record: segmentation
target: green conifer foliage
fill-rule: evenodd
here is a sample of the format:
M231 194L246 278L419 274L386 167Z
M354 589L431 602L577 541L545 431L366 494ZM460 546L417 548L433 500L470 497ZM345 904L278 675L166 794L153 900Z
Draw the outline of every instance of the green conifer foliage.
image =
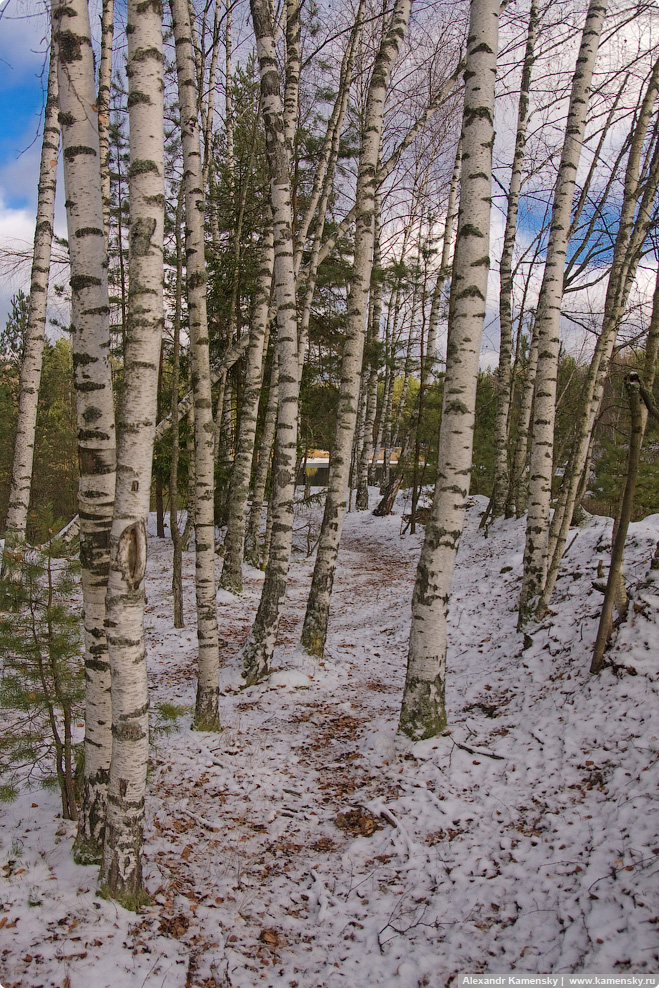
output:
M0 653L2 657L0 689L3 729L0 739L0 801L14 799L22 785L59 785L63 818L73 820L77 818L75 794L75 758L77 746L74 742L73 730L81 714L84 692L79 615L72 610L70 602L76 591L75 564L61 556L62 548L51 535L41 547L8 549L9 558L0 585Z

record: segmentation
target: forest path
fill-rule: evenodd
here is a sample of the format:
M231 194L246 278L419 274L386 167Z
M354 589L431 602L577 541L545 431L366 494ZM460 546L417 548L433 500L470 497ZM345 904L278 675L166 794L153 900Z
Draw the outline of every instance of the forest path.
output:
M519 522L504 523L490 540L477 531L479 513L470 511L451 601L447 701L450 729L446 736L413 746L395 734L406 659L411 593L422 533L400 538L400 515L380 520L362 512L347 515L335 583L325 656L319 662L297 646L314 562L304 554L320 518L311 511L300 519L273 672L263 684L240 691L239 652L256 610L263 574L247 570L243 596L217 595L223 659L220 735L173 734L154 773L150 886L157 885L167 935L182 940L215 984L332 987L343 983L422 985L442 952L442 984L458 969L482 969L486 956L539 972L559 961L577 969L597 947L600 922L623 924L635 891L616 882L614 860L633 870L636 859L625 858L631 815L623 808L594 828L611 777L619 777L616 758L600 752L592 724L573 720L580 698L606 719L611 697L601 704L574 652L587 652L593 629L593 605L588 588L605 524L597 522L580 536L585 550L578 565L568 557L557 595L558 617L537 629L527 651L514 625L522 559ZM155 693L177 685L188 705L192 703L194 649L186 632L187 647L168 650L177 660L152 670ZM625 735L627 711L618 702L615 717ZM538 909L547 914L541 932L533 920ZM635 885L647 894L647 878L639 873ZM607 905L596 908L605 881ZM639 778L642 756L631 770ZM153 654L168 654L161 641Z
M398 782L380 772L396 760L395 730L404 676L410 593L420 541L399 538L400 518L377 520L365 514L347 516L333 595L328 640L323 661L304 655L298 644L314 562L304 551L320 520L317 509L299 523L272 675L256 687L240 691L239 654L257 605L264 574L246 567L242 596L219 591L218 608L222 661L221 734L181 733L156 742L152 788L154 804L147 851L153 871L148 884L157 886L156 901L166 913L158 928L167 936L189 944L193 958L189 981L196 985L198 958L205 954L204 975L225 983L208 959L221 948L232 958L222 977L240 956L238 986L273 966L279 951L312 953L318 986L324 984L322 951L317 955L314 914L327 912L335 894L322 888L328 862L340 860L354 841L391 828L391 821L367 806L384 806L400 794ZM167 580L171 567L168 543L157 542L152 553L148 611L151 615L150 670L154 706L163 701L192 706L194 685L193 552L183 562L190 628L172 630ZM389 853L369 860L366 877L391 860ZM215 931L218 922L227 933L223 941L208 938L209 922ZM350 883L342 895L351 896Z

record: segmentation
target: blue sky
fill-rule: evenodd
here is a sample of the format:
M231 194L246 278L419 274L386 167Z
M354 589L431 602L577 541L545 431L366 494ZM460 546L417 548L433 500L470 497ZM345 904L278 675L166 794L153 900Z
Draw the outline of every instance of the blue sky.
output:
M48 30L48 21L44 4L35 0L0 0L0 241L18 246L32 243L41 141L41 118L44 99L46 38ZM3 270L0 274L0 323L4 323L12 294L29 280L29 269L10 274ZM62 224L58 216L58 233Z
M0 176L8 167L12 172L14 163L26 156L29 145L36 140L38 147L40 130L40 120L44 98L43 90L45 81L42 77L44 71L46 44L44 38L47 22L43 5L29 13L22 0L6 0L0 13L0 92L3 109L0 121ZM34 197L34 193L30 194L27 187L14 190L0 180L6 204L25 207Z

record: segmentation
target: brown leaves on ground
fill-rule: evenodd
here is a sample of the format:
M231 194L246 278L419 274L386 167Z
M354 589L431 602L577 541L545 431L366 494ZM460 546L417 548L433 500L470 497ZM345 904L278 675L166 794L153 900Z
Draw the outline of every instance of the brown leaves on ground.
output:
M280 933L275 928L262 928L259 938L260 940L274 951L279 949L283 944L283 939Z
M335 825L340 829L354 836L361 836L370 837L379 829L381 829L381 825L364 807L360 806L356 808L337 815L335 819Z
M159 927L159 932L163 935L179 939L187 933L190 923L190 919L185 914L181 913L172 917L163 917L160 922Z

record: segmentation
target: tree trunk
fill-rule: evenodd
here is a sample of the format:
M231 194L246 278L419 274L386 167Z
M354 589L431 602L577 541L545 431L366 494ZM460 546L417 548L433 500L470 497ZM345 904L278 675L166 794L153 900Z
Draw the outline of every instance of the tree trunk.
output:
M259 532L268 474L272 457L278 404L278 366L276 352L273 352L270 379L263 430L256 467L254 473L253 487L248 526L245 538L244 557L245 561L256 567L260 565L259 546Z
M112 677L112 758L108 796L108 810L101 878L102 892L128 909L137 910L147 897L142 880L142 850L148 743L148 697L144 632L145 583L150 482L157 401L157 380L163 321L163 222L164 186L162 13L159 5L129 0L127 13L130 145L130 274L129 305L123 393L118 415L117 488L112 530L107 602L107 625Z
M352 30L342 60L337 94L324 139L322 152L315 170L313 186L306 211L299 224L296 241L295 270L296 278L300 272L303 252L311 223L315 224L314 241L314 248L317 252L316 259L312 257L305 271L305 276L308 280L314 268L318 268L327 204L332 191L335 168L338 157L340 140L347 107L355 56L363 28L363 12L366 0L360 0Z
M598 49L599 39L606 11L606 0L590 0L573 80L565 137L557 179L544 274L537 307L538 359L535 388L533 432L529 485L529 497L523 579L519 605L519 627L523 625L534 615L547 573L549 517L553 469L554 433L561 308L564 276L576 175L579 163L589 101L590 87Z
M106 799L111 750L110 672L105 623L105 609L109 561L109 538L114 499L116 461L114 409L111 382L107 258L101 193L95 83L87 3L82 0L69 0L52 5L53 33L58 62L59 101L71 271L71 310L80 474L78 495L85 639L86 712L85 717L85 764L82 802L75 855L81 863L99 859L106 822Z
M597 673L604 667L604 653L609 641L613 628L613 611L614 605L622 617L627 603L623 574L624 547L632 512L644 430L638 375L629 375L625 384L628 394L630 409L631 432L624 489L616 525L611 552L611 559L607 584L590 669L590 673Z
M500 298L499 302L500 332L500 350L497 377L496 409L494 427L494 483L488 510L489 521L492 522L504 514L509 485L508 452L509 415L512 387L512 370L513 284L512 261L516 237L518 209L522 183L522 168L524 159L529 112L529 97L532 67L535 59L535 39L538 16L536 0L532 0L530 13L518 111L516 142L508 198L504 241L500 265Z
M298 366L298 349L291 198L290 167L280 95L280 84L274 41L274 32L268 0L250 0L261 78L262 109L265 127L274 235L275 263L275 295L277 307L277 353L279 372L277 431L272 495L273 533L265 579L257 615L243 650L244 676L247 685L254 683L268 672L277 636L280 608L285 595L291 548L296 456L299 387Z
M528 442L534 394L538 355L538 336L534 319L534 324L526 372L523 382L517 436L510 475L505 515L509 519L514 513L517 518L522 517L526 510L528 486L524 476L528 452ZM517 332L521 334L521 322Z
M173 598L173 623L175 628L184 628L182 572L182 542L178 519L178 469L180 450L180 436L178 406L179 398L181 305L182 287L182 263L183 247L181 233L184 193L184 183L180 182L175 221L176 268L175 283L175 301L174 306L171 399L171 426L172 430L171 445L170 488L170 530L173 546L172 594Z
M6 521L6 535L9 543L23 542L25 538L32 481L33 461L38 400L41 376L54 215L57 164L60 139L57 70L57 59L52 41L51 48L41 154L36 223L34 240L27 328L24 341L24 354L21 366L18 414L11 483Z
M263 374L263 351L268 322L274 260L273 228L269 224L265 231L261 254L261 259L247 360L247 365L236 451L229 489L227 529L223 567L220 585L236 593L242 592L242 563L244 550L246 513L260 393Z
M329 482L314 571L301 638L302 645L311 654L322 656L326 640L330 603L339 545L346 511L351 456L355 429L373 259L374 239L374 218L377 168L383 124L385 99L392 70L406 32L411 10L411 0L397 0L375 60L368 93L362 136L356 195L357 211L353 268L347 304L348 319L341 368L341 379L335 437L330 458Z
M590 670L592 674L599 672L604 667L604 654L613 629L612 619L614 605L622 618L627 606L627 597L623 574L624 548L632 513L642 445L649 411L656 419L658 415L651 398L655 378L659 349L659 276L655 284L652 316L646 344L644 366L644 385L638 379L638 374L629 374L626 384L630 407L631 431L625 485L619 514L614 527L609 574Z
M221 380L240 358L247 347L250 338L246 335L233 344L225 351L220 365L211 372L211 385ZM180 418L189 411L194 404L194 390L190 390L178 403L178 414ZM171 426L171 416L168 415L157 424L155 435L156 440L161 439L167 432Z
M460 206L450 299L447 359L435 495L418 566L412 602L412 618L407 671L399 728L414 740L434 736L446 726L445 679L447 638L447 611L459 539L463 528L471 467L477 376L489 267L489 235L495 75L497 52L499 3L495 0L472 0L465 79Z
M441 304L451 272L451 249L453 244L454 224L456 212L457 194L459 182L462 157L462 140L460 139L457 146L453 172L450 185L442 242L442 252L440 266L432 298L429 319L428 337L426 352L426 379L429 384L436 377L436 343Z
M109 239L111 200L109 125L111 92L114 23L114 0L103 0L101 23L101 46L97 100L100 161L104 227L107 245Z
M204 252L204 190L192 44L187 0L170 0L174 29L181 124L185 191L186 241L186 279L192 355L193 386L195 406L195 550L196 566L195 579L197 614L198 660L198 679L194 726L199 731L219 730L219 652L216 601L214 533L214 428L212 410L208 328L206 302L206 274Z
M375 229L374 240L374 258L371 291L371 318L369 332L370 350L368 364L368 372L365 379L366 385L366 405L364 421L364 437L358 464L356 503L356 510L369 510L368 475L374 449L374 428L377 409L378 359L379 330L382 308L380 273L379 218L379 207L377 194L374 218Z

